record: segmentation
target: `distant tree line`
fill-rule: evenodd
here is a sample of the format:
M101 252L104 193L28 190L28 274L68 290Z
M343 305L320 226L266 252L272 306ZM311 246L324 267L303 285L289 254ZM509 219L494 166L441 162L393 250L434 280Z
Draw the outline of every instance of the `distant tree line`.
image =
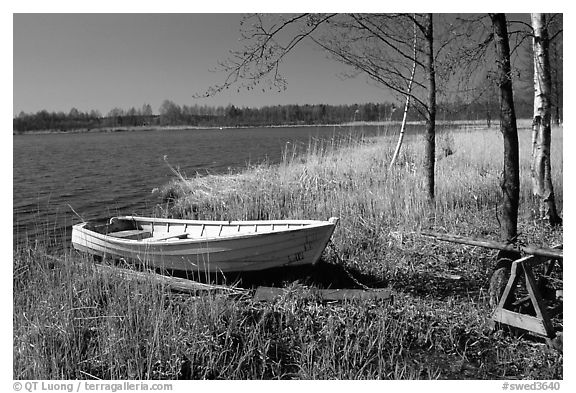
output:
M334 105L318 104L265 106L260 108L237 107L233 105L213 107L204 105L182 106L166 99L159 108L158 114L154 114L150 105L146 104L138 109L133 107L128 110L113 108L105 117L99 111L82 112L73 107L68 113L41 111L34 114L21 113L13 119L13 131L21 133L29 131L48 130L65 131L107 128L117 129L135 127L184 126L209 127L228 127L251 126L339 124L357 121L373 122L378 121L399 121L402 116L401 111L396 111L396 105L392 103L371 103L348 105ZM497 100L486 100L469 103L457 101L438 105L438 120L481 120L498 118L499 105ZM518 101L518 117L531 118L532 107L530 102ZM413 110L408 113L408 120L422 120L419 111Z

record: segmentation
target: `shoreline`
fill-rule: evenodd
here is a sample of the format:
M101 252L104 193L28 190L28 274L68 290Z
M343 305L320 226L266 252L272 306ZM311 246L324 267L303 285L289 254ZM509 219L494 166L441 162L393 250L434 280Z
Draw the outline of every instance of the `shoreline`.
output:
M309 128L316 127L341 127L372 126L383 126L400 125L402 121L377 121L373 122L363 121L358 121L336 124L294 124L272 125L236 126L194 126L190 125L174 126L153 126L111 127L87 129L74 129L66 131L58 130L36 130L20 132L13 130L13 135L35 135L58 134L108 133L146 131L185 131L212 130L216 131L234 129L263 128L294 128L305 127ZM444 126L444 125L485 127L487 120L442 120L436 121L436 126ZM527 128L531 126L532 119L517 119L517 128ZM419 121L409 121L405 124L412 126L421 126L425 125L425 121L421 120ZM497 120L493 120L492 128L497 127L500 122Z

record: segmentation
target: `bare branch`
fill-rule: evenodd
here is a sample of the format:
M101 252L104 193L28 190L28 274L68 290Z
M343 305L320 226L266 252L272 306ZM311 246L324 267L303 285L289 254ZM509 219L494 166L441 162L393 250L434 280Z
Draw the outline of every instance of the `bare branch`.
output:
M508 24L517 24L521 25L525 27L530 31L532 31L532 26L528 23L524 21L518 20L508 20ZM509 32L509 36L511 34L510 30Z
M242 51L231 51L231 57L224 62L220 64L221 69L227 73L223 83L210 88L201 96L212 96L228 88L237 83L242 82L242 86L249 90L268 77L273 85L285 89L286 82L280 74L279 69L280 64L287 54L293 50L300 42L314 33L318 27L336 14L331 14L318 17L307 14L300 14L288 19L281 18L279 23L266 27L260 15L252 15L244 19L242 23L244 25L251 19L255 19L255 23L251 24L249 28L242 32L242 39L247 42ZM303 21L307 22L304 28L298 33L292 36L286 44L281 44L279 36L288 29Z
M370 78L378 82L397 93L405 96L405 91L403 87L395 84L390 80L384 77L376 68L370 67L360 63L360 58L349 56L349 54L345 52L336 51L332 48L320 42L314 41L320 46L344 63L359 69L366 73ZM425 103L420 98L415 95L411 94L411 97L420 105L425 106ZM387 69L388 72L394 73L391 69Z
M559 30L550 37L549 36L549 41L551 42L555 40L557 36L560 36L558 35L563 34L563 30Z
M355 21L361 26L370 32L389 48L391 49L401 56L410 61L413 62L415 61L419 67L424 68L423 64L409 55L400 50L397 46L392 44L389 39L390 37L383 34L381 27L376 26L368 20L368 23L372 25L369 26L365 23L366 19L360 16L356 15L352 15Z

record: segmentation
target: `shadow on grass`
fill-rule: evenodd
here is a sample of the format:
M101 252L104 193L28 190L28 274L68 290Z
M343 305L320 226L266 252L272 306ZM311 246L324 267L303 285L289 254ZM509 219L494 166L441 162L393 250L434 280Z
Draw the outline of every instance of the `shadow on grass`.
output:
M483 281L475 279L467 279L463 277L456 278L446 275L418 271L407 273L398 273L390 281L390 288L405 292L413 296L438 299L441 300L455 296L461 296L468 297L472 295L478 296L486 285Z

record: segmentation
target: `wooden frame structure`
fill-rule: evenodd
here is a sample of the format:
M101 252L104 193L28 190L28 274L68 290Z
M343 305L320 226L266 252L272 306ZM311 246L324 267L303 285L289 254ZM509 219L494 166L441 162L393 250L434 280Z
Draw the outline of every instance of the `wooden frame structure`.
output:
M557 264L562 268L563 254L562 245L551 248L540 248L529 246L522 247L490 240L469 238L455 235L426 232L422 232L422 235L445 241L507 251L523 252L528 255L512 261L510 268L510 275L496 307L491 317L494 327L505 325L524 330L545 339L548 345L560 349L561 345L556 341L557 336L551 321L554 316L562 312L562 304L552 309L546 307L545 300L534 274L533 267L543 264L545 269L545 276L550 276ZM527 295L518 299L519 293L519 285L523 278ZM522 310L529 310L532 312L526 312Z
M551 274L553 269L556 264L557 259L544 259L534 255L529 255L516 260L512 262L509 279L500 299L499 303L492 315L492 319L495 324L503 324L528 331L537 336L544 338L550 346L554 346L553 340L557 337L550 318L562 312L562 306L552 309L548 309L545 304L543 296L539 289L532 267L539 264L550 263L546 268L546 275ZM516 300L518 292L518 284L523 276L528 295ZM529 315L518 310L520 307L528 305L532 307L535 315Z

